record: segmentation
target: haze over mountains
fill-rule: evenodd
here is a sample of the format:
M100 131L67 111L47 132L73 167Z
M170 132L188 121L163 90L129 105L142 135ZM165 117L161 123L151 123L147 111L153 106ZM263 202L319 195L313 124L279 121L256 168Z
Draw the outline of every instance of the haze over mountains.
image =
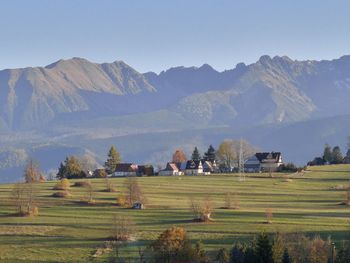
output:
M16 180L27 157L33 156L39 159L45 171L56 167L66 155L74 153L90 156L100 162L105 158L106 151L111 144L116 144L126 161L161 163L169 160L172 152L179 147L189 152L196 144L203 152L209 144L217 144L225 138L245 138L265 150L283 151L286 160L303 164L321 151L324 143L328 142L345 146L346 136L350 134L350 55L329 61L296 61L286 57L276 57L262 56L256 63L249 65L239 64L233 69L220 73L207 64L200 67L175 67L157 74L152 72L142 74L122 61L99 64L80 58L58 61L45 67L0 70L0 180Z

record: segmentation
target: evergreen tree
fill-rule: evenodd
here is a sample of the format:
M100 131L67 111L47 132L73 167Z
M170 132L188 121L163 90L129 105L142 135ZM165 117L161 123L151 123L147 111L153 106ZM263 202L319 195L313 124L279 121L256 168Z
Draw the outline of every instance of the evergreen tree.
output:
M66 167L61 161L60 166L58 170L58 172L56 176L58 179L62 179L65 178L66 174Z
M332 161L332 152L331 147L327 144L326 143L324 150L323 159L326 161L324 162L331 163Z
M273 258L273 262L276 263L282 263L283 256L285 249L285 241L283 237L280 233L277 233L274 238L272 248Z
M66 157L66 158L63 165L63 163L60 164L59 170L57 174L57 178L59 179L66 178L70 179L73 178L80 178L84 177L84 172L83 172L78 158L74 156Z
M258 237L257 243L256 246L256 255L259 260L260 263L273 263L272 254L272 247L270 243L269 239L266 233L264 232L262 232Z
M282 263L291 263L291 261L289 255L288 250L289 249L285 248L283 255Z
M216 261L220 263L228 263L229 261L229 256L226 248L221 248L221 250L220 248L216 257Z
M116 169L117 164L120 163L121 159L119 152L117 150L114 145L112 145L108 153L108 157L106 162L105 163L105 168L107 173L110 174L114 173Z
M204 153L204 157L205 161L207 161L214 162L216 159L216 152L213 146L211 145L210 145L207 151L207 152Z
M199 161L201 158L200 154L197 147L195 147L193 152L192 155L192 160L197 161Z
M240 244L235 244L232 249L231 252L230 263L244 263L245 261L245 251L244 247Z
M197 241L199 242L196 242L194 250L194 255L193 260L196 262L207 262L208 260L208 258L207 258L203 243L202 241Z
M335 146L333 149L332 154L332 163L335 164L341 164L343 161L343 156L342 154L339 146Z
M350 158L350 149L348 149L346 155L347 158Z

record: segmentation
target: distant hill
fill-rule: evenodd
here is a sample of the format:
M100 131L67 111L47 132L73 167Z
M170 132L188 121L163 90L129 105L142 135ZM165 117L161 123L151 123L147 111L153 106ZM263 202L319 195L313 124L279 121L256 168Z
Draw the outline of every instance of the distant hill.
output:
M200 67L174 67L158 74L151 72L142 74L122 61L99 64L80 58L58 61L45 67L0 70L0 176L4 176L5 170L18 175L22 168L25 161L29 156L36 156L47 170L55 167L65 154L87 152L102 163L109 145L113 143L120 149L125 160L158 163L167 161L175 148L182 147L189 153L195 144L203 149L210 143L216 144L225 138L242 137L249 139L262 149L283 151L288 160L303 163L317 154L325 142L345 145L346 134L350 134L349 124L350 106L350 55L328 61L296 61L285 56L279 57L262 56L257 62L249 65L241 63L232 69L220 72L205 64ZM40 144L50 148L49 155L39 153Z

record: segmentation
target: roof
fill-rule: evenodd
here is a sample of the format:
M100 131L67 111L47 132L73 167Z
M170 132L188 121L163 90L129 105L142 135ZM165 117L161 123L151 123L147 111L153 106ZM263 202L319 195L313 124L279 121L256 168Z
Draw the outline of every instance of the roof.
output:
M186 169L191 169L189 170L193 169L191 170L195 169L199 169L203 167L199 167L202 166L202 162L199 160L190 160L188 161L187 161L186 165Z
M137 171L138 167L136 164L130 163L120 163L116 165L116 168L115 172L133 172Z
M281 156L281 152L262 152L260 153L256 153L255 155L257 158L261 163L266 162L278 162Z
M169 171L177 171L175 172L179 171L179 169L175 163L171 163L169 162L164 170Z

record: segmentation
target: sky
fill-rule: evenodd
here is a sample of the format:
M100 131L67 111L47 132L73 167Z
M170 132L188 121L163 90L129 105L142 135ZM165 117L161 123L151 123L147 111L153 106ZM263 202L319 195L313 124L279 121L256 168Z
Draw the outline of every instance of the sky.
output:
M112 62L116 60L122 60L141 72L153 71L158 72L174 66L198 66L207 63L220 71L233 68L238 62L253 63L263 55L286 55L297 60L312 59L333 59L350 53L350 1L346 0L239 0L94 0L0 0L0 69L33 66L44 66L61 59L76 57L82 57L94 62Z

